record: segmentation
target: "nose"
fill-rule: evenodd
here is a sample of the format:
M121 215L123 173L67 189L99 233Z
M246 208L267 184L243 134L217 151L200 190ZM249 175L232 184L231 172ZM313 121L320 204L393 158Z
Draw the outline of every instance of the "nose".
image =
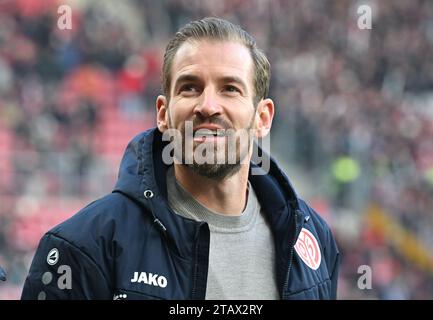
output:
M222 113L222 107L219 102L216 91L213 88L209 87L204 89L197 104L194 109L194 114L199 114L203 117L207 118L212 116L217 115Z

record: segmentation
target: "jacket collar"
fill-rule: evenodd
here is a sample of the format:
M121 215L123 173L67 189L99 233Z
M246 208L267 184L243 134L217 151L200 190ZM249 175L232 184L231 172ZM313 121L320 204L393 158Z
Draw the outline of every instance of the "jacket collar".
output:
M182 230L181 222L186 219L171 213L167 203L166 173L168 166L162 160L162 149L169 143L162 140L162 134L156 127L136 136L128 145L120 165L119 176L114 191L124 193L152 211L153 216L162 221L166 228L174 227L175 230ZM257 195L262 208L266 213L275 234L286 234L289 226L292 213L299 208L298 198L289 180L272 158L262 151L263 156L267 156L270 163L269 172L264 172L260 168L262 175L251 175L251 167L258 167L255 163L251 163L249 179ZM145 192L150 190L153 195L151 201L144 196Z

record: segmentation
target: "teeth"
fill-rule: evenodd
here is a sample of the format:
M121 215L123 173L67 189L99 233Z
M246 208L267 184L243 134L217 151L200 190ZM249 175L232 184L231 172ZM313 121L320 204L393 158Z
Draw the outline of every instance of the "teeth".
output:
M216 131L204 129L199 129L201 130L196 131L196 136L198 132L200 136L218 137L226 136L225 135L225 131L223 130L218 130Z

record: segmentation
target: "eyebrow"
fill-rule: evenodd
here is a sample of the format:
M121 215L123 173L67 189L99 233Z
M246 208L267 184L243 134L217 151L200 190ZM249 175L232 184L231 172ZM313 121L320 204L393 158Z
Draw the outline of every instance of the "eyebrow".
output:
M187 82L200 82L200 78L197 76L189 74L183 74L185 75L181 75L176 79L175 83L174 88L175 93L177 91L180 84Z
M175 83L174 88L175 93L177 91L180 84L187 82L192 82L196 83L201 81L200 77L195 75L189 74L183 74L185 75L181 75L176 79ZM223 76L219 78L218 77L218 82L225 83L235 83L242 87L242 91L247 92L247 87L245 83L240 77L234 76Z
M236 76L223 76L218 80L224 83L235 83L241 86L243 91L246 93L247 91L247 87L243 80L240 78Z

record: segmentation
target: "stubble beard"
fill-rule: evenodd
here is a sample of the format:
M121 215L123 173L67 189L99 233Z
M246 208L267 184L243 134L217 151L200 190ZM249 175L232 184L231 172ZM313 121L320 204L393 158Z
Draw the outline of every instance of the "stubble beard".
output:
M203 122L197 122L197 120L193 120L194 126L204 123L220 124L226 130L233 133L225 136L224 149L225 150L217 149L217 144L214 145L213 150L213 154L211 157L214 161L210 163L197 163L195 156L190 157L191 161L186 161L187 157L186 150L187 139L193 139L193 136L186 136L185 123L180 128L182 140L182 158L179 164L187 167L197 174L212 180L219 181L231 177L240 171L242 165L248 164L247 158L250 154L250 149L252 145L252 125L253 127L255 113L254 113L248 127L242 129L247 135L247 142L236 134L237 131L226 122L217 118L214 119L210 118ZM229 161L229 159L233 159L231 147L229 146L234 144L234 140L235 138L235 153L236 151L235 161ZM196 155L196 149L200 144L208 142L199 142L193 141L193 154ZM216 158L221 157L221 152L224 152L225 159L225 163L219 163ZM169 113L168 120L168 127L174 129L171 122L171 118Z

